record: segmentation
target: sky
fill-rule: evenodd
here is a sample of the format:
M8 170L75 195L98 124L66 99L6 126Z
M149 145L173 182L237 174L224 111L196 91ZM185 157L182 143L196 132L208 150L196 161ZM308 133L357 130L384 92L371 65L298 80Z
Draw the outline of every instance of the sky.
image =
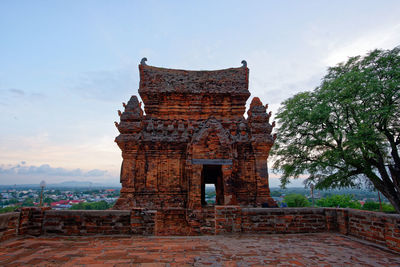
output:
M138 67L141 58L148 57L147 64L160 67L195 70L209 70L239 67L244 58L250 70L249 89L252 97L257 96L275 113L282 101L301 91L313 90L318 85L329 67L344 61L351 56L362 55L375 48L390 49L400 44L400 1L322 1L86 1L24 1L2 0L0 4L0 184L34 184L46 179L47 184L73 180L119 184L121 152L113 139L119 134L113 123L119 120L117 110L122 108L121 103L128 101L131 95L138 95L139 78ZM278 173L270 175L270 187L279 186ZM298 179L291 186L302 186Z

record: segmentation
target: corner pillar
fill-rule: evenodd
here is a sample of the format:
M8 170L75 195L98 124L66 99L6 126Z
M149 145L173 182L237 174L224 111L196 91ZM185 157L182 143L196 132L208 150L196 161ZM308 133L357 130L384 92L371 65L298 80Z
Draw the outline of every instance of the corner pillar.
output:
M201 185L202 165L192 164L191 163L189 168L188 166L186 170L187 171L188 179L189 186L187 187L189 188L188 193L188 208L191 209L201 209Z
M236 195L234 191L234 183L232 177L232 165L222 165L222 171L224 191L224 205L237 205L237 200Z
M269 158L264 156L257 153L256 154L255 160L256 166L256 182L257 186L256 195L256 205L259 206L265 205L265 203L267 203L269 207L273 207L277 206L276 202L271 198L270 194L268 178L268 171L267 158Z

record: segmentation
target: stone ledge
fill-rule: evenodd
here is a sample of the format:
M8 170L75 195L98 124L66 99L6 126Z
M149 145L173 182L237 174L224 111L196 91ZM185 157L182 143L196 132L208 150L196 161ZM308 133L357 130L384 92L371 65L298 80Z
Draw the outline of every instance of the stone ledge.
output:
M299 214L313 214L320 213L320 214L324 213L325 209L326 208L250 208L242 207L242 211L244 212L262 214L290 214L294 214L292 213Z
M46 211L45 212L45 216L52 215L52 216L57 215L65 215L69 216L74 215L81 215L98 216L115 215L113 216L124 215L129 216L131 212L130 210L48 210Z

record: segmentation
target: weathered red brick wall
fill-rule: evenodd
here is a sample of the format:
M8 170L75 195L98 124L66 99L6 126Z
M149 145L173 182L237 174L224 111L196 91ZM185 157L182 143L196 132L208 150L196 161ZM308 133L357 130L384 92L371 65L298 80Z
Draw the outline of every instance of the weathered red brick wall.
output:
M0 242L16 237L18 233L18 228L20 212L10 212L6 213L0 214Z
M31 235L38 236L42 234L43 217L46 210L50 210L50 207L41 207L43 208L35 207L23 207L25 208L21 208L20 215L20 219L18 228L18 232L21 236L26 234Z
M20 212L20 216L18 228L18 234L23 235L27 234L28 232L30 221L30 209L28 208L22 208Z
M242 232L247 233L299 233L322 232L327 231L327 225L325 213L323 208L296 208L274 209L266 208L268 209L256 208L242 208Z
M179 209L169 208L167 209L163 209L157 210L155 218L155 235L163 236L176 235L194 235L194 229L190 226L186 216L186 209Z
M136 96L132 96L127 104L123 103L124 111L118 111L120 122L114 122L120 134L115 140L122 151L121 181L122 188L114 209L124 210L139 207L148 209L185 208L201 210L204 205L204 185L209 175L200 169L209 164L221 165L222 173L217 180L209 179L207 183L215 183L218 191L217 200L218 205L244 205L277 207L275 201L271 198L269 189L267 160L270 149L274 142L274 138L271 132L274 126L269 121L272 113L267 113L267 107L256 96L251 103L247 119L243 116L246 109L246 102L250 95L248 88L249 70L244 63L243 67L214 71L191 71L160 68L146 65L144 61L139 65L140 75L139 93L145 105L143 109Z
M233 233L237 233L241 232L242 220L242 208L239 206L215 206L215 234Z
M347 235L349 226L348 225L348 209L335 209L336 211L336 216L337 228L340 233L343 234Z
M80 235L90 235L101 234L106 235L131 234L131 211L102 210L100 211L92 210L69 210L61 211L51 210L46 212L43 221L43 232L46 234Z
M245 111L245 103L250 94L248 90L248 83L249 71L248 67L236 68L214 71L192 71L160 68L139 64L140 78L139 94L146 106L146 115L153 117L167 119L183 119L185 120L195 118L206 119L213 115L217 118L228 118L241 117Z
M339 229L341 233L346 234L382 245L396 251L400 252L400 214L387 214L383 213L349 209L338 209L338 219Z
M155 217L156 211L152 210L146 210L142 208L134 208L131 212L130 223L132 234L145 235L154 235L155 221Z
M22 208L20 212L0 214L0 242L21 235L59 234L64 235L93 235L97 234L108 235L113 234L117 235L124 234L153 235L189 235L212 234L241 233L303 233L331 231L353 236L381 245L393 250L400 252L400 215L349 209L321 208L248 208L237 206L214 206L201 210L191 210L175 208L161 209L157 211L140 208L135 208L131 210L115 210L87 211L81 210L57 211L46 208Z
M331 232L337 232L339 228L338 223L338 212L336 208L324 208L326 224L326 231Z

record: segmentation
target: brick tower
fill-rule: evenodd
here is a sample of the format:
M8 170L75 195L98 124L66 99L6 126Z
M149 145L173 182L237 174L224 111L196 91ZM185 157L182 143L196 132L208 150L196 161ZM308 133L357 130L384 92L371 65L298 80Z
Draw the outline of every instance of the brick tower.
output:
M247 119L244 118L245 104L250 95L248 88L249 70L244 60L243 67L212 71L191 71L160 68L146 65L144 58L139 66L140 76L139 93L144 103L145 116L136 96L132 96L120 114L120 123L115 123L120 133L115 140L122 151L121 181L122 185L120 197L115 205L115 209L145 208L150 209L177 208L200 210L206 205L205 196L205 184L215 184L216 205L265 206L277 206L270 196L267 161L270 149L275 140L271 134L273 126L269 122L270 114L266 114L266 108L257 97L252 99Z

